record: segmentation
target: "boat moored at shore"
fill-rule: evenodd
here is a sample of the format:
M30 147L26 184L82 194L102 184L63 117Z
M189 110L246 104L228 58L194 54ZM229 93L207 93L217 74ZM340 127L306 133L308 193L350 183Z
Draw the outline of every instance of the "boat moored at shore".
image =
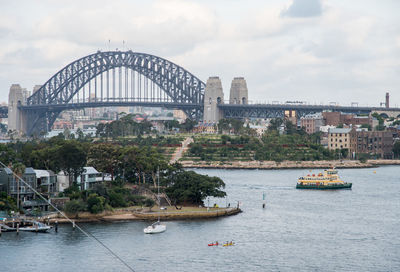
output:
M49 231L52 227L46 224L33 220L22 218L24 219L18 218L14 218L13 220L9 219L5 219L0 222L0 226L3 232L27 231L30 232L45 232Z
M330 169L328 170L324 170L324 172L317 175L314 174L300 177L297 182L296 189L315 189L319 190L340 189L351 189L352 183L345 182L339 178L337 169Z

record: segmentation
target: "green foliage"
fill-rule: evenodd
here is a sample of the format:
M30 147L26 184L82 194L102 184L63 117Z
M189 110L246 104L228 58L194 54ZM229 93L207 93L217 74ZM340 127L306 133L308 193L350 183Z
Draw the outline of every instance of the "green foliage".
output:
M274 118L276 119L271 119L270 123L268 127L268 130L271 131L277 131L282 124L284 123L284 120L281 118Z
M180 128L180 125L178 121L176 120L167 120L169 121L164 121L164 127L168 130L170 131L175 128Z
M83 200L72 200L68 202L67 202L65 206L65 211L69 213L75 213L79 212L86 211L87 207Z
M378 120L379 124L375 127L375 130L380 131L384 131L385 129L384 122L384 118L376 112L375 112L371 115L374 117Z
M151 208L155 205L155 201L154 200L150 198L146 198L144 202L145 207L147 207Z
M87 203L88 211L94 214L100 213L100 212L104 211L105 205L105 198L96 194L90 194L88 198L87 199Z
M243 132L244 126L243 128L244 123L243 121L235 119L220 119L218 123L218 127L219 133L225 132L229 132L232 130L234 134L239 134L242 130Z
M361 154L357 154L357 156L358 160L362 163L366 163L369 158L369 154L363 153L359 153Z
M146 198L144 196L138 195L132 195L132 194L127 196L127 200L130 206L140 206L144 205L144 202Z
M142 135L148 133L150 133L152 128L152 124L146 120L142 122L135 122L133 119L135 115L129 114L121 118L110 123L105 124L101 123L96 127L96 136L104 137L109 138L109 137L116 138L121 136L123 137L133 135Z
M182 203L199 204L203 204L204 199L209 196L218 197L222 197L227 196L225 192L220 189L225 187L225 185L221 179L217 177L210 177L206 175L201 175L193 171L185 171L179 170L168 177L167 182L168 187L166 188L166 192L171 199L177 204Z
M370 130L371 132L371 128L372 129L370 124L363 124L359 127L363 128L367 128L369 132Z
M399 159L400 157L400 141L398 141L394 144L393 149L394 157Z
M125 201L124 194L116 192L117 191L112 191L108 193L109 203L112 207L125 207L127 206L127 202Z
M197 122L188 118L187 118L184 123L181 124L181 128L183 131L190 132L194 127L197 123Z
M12 211L17 211L17 207L15 199L10 196L8 196L6 192L0 192L0 210L2 211L6 211L9 213Z
M105 143L103 144L96 144L91 146L88 153L88 164L92 166L101 172L106 173L110 173L113 181L114 179L114 175L118 166L118 160L120 155L121 149L113 144Z

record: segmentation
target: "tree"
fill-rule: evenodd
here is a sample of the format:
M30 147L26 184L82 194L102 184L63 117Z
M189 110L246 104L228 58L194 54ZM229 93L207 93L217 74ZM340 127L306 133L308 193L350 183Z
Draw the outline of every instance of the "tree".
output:
M164 127L168 130L170 131L175 128L179 128L180 126L179 122L176 120L167 120L169 121L164 121Z
M121 148L112 144L104 143L106 144L96 144L91 146L88 153L88 164L92 166L103 173L107 173L111 174L111 179L113 182L115 173L119 163L119 157L121 152Z
M281 118L273 118L275 119L271 119L268 128L269 131L274 131L278 130L281 125L283 124L284 120Z
M231 127L231 125L228 119L220 119L218 123L218 127L219 133L223 133L224 131L228 131L228 133Z
M15 202L15 199L10 196L8 196L6 192L0 192L0 210L3 211L8 211L6 212L14 211L18 210L17 206Z
M224 182L220 178L216 177L211 177L204 175L199 174L193 171L186 171L178 170L172 175L167 178L167 184L166 192L177 204L182 203L188 203L198 205L204 204L203 201L205 198L210 196L217 197L225 197L226 193L220 189L225 187Z
M149 198L145 199L144 203L145 207L149 207L149 209L151 212L151 208L155 205L155 201L153 200L154 199Z
M398 141L394 144L393 149L394 157L396 158L400 158L400 141Z
M230 123L232 128L233 128L235 134L239 134L240 132L243 128L243 126L244 122L240 120L234 119L230 119Z
M197 122L188 118L187 118L184 123L181 124L181 128L185 131L188 132L192 131L194 127L197 123Z
M15 177L17 188L17 207L19 210L20 206L20 199L19 201L20 188L19 184L20 180L25 172L26 166L22 163L18 162L12 165L12 170L16 175L18 177Z
M85 138L85 136L83 132L79 127L76 132L77 136L78 136L78 140L81 141L83 141Z
M369 124L363 124L359 127L362 128L366 128L369 130L367 131L371 131L371 125Z
M83 168L86 164L86 153L79 142L72 140L66 142L57 149L57 158L60 164L60 169L64 171L69 177L69 185L71 186L72 184L83 171Z

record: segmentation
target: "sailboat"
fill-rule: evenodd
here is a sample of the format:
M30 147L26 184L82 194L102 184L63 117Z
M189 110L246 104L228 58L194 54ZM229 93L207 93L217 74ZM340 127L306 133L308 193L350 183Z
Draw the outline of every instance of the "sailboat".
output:
M166 225L160 223L160 212L158 212L158 220L149 226L144 229L144 233L147 234L152 234L161 233L165 231L166 229ZM159 170L158 168L157 174L158 180L158 184L157 189L158 189L157 193L157 197L159 205L160 205L159 192Z

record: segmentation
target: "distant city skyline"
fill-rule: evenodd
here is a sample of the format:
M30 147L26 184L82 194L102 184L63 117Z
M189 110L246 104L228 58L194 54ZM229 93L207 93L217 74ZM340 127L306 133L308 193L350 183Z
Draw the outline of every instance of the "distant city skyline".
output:
M377 106L385 100L385 93L390 91L390 106L400 106L400 19L397 14L400 9L400 2L395 0L375 1L316 0L266 1L223 0L217 1L201 0L104 1L69 1L68 5L48 0L38 1L0 1L0 102L7 101L10 86L16 82L31 92L35 84L43 84L54 74L72 61L100 50L129 50L157 55L176 63L193 73L205 82L209 76L219 76L222 80L226 100L229 100L229 90L232 79L238 75L246 78L250 101L305 101L316 104L335 102L346 105L356 101L361 105Z

